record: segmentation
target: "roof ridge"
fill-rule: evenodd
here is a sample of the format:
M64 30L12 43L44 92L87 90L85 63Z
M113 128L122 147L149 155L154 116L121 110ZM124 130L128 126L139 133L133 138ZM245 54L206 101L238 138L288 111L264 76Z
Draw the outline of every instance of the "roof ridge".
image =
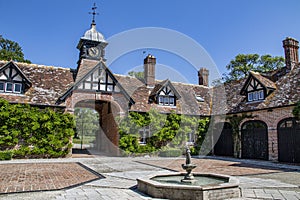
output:
M38 64L28 63L22 62L10 61L0 60L0 64L6 64L10 62L14 62L16 65L21 66L19 65L31 67L42 68L53 68L58 69L65 70L69 71L73 69L72 68L68 68L57 66L51 66Z

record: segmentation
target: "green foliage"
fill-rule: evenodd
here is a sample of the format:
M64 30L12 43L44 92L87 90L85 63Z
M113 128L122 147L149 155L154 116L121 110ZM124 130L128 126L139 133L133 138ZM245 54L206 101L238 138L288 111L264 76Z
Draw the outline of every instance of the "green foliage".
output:
M24 55L22 49L17 42L16 42L3 38L1 34L0 37L0 60L5 60L9 61L11 60L21 62L32 63L28 60L24 59Z
M11 160L13 155L13 152L11 151L0 151L0 160Z
M298 101L292 112L295 118L299 120L300 120L300 101Z
M74 129L75 125L73 115L54 111L50 109L41 110L37 108L28 105L14 104L9 104L6 100L0 99L0 151L10 150L14 150L14 157L30 158L33 157L44 157L48 158L55 157L61 157L68 154L72 146L70 140L74 133Z
M238 155L240 151L241 147L240 145L241 143L241 135L239 133L239 128L242 121L247 118L253 118L253 116L252 115L248 115L244 113L242 115L238 115L228 116L226 118L232 126L233 131L232 135L233 133L234 147L235 157L236 157L240 156Z
M119 142L119 147L124 150L127 154L134 153L140 153L153 152L161 149L166 147L171 148L180 149L185 146L186 143L189 139L190 134L195 136L195 143L199 146L195 151L199 150L205 134L208 128L209 120L208 118L203 118L199 119L195 117L192 117L183 115L179 115L173 112L167 115L165 114L161 114L154 110L151 110L147 113L130 112L129 115L118 120L120 137ZM150 136L146 139L146 144L140 144L139 141L140 138L139 131L146 127L151 132Z
M282 57L277 56L273 57L270 55L264 55L260 56L257 54L239 54L232 60L230 62L226 67L229 72L228 74L225 74L225 78L224 76L225 81L238 80L246 77L249 73L249 71L253 71L263 73L269 72L278 69L282 68L284 65L284 58Z
M182 149L174 148L167 148L162 150L161 150L158 155L161 157L177 157L181 156L183 152Z
M135 77L140 80L143 81L144 81L144 72L142 71L138 72L134 71L130 71L129 73L128 71L128 75Z
M96 136L96 134L99 130L100 127L99 122L99 115L95 110L87 108L75 108L74 115L75 113L76 124L76 128L75 139L72 141L75 143L82 143L80 142L87 143L85 144L91 143L95 140ZM82 138L78 139L76 139L80 137Z

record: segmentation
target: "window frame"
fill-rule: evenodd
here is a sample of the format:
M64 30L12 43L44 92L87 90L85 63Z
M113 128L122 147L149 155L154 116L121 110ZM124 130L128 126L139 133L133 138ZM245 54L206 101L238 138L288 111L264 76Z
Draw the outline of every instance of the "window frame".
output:
M22 93L22 84L20 83L14 83L13 92L14 93L18 93L18 94ZM18 91L16 91L16 86L19 85L20 86L20 90Z
M260 90L259 90L248 92L247 97L248 102L255 102L264 100L265 98L264 90L262 89Z
M13 93L14 85L12 82L6 82L5 85L5 92L8 93ZM11 90L7 90L8 87L9 89L8 85L11 85Z
M0 92L5 92L5 89L6 83L2 81L0 81L0 84L3 85L3 89L0 89Z

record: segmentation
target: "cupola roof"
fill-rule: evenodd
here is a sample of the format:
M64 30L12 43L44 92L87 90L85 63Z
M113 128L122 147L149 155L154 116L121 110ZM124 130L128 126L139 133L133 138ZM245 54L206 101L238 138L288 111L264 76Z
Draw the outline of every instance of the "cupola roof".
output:
M103 35L99 32L96 29L96 25L94 22L91 24L91 28L85 32L84 36L80 38L82 39L95 41L100 42L106 42Z

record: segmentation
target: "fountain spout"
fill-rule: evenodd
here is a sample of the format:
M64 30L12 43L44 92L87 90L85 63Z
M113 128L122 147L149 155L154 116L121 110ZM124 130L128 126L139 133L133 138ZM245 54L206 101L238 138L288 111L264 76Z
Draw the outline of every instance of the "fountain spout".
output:
M192 173L192 170L197 166L191 163L191 155L190 150L188 146L186 146L186 160L185 164L182 164L182 167L185 171L186 169L187 174L185 176L181 181L182 182L192 183L195 182L195 179Z

